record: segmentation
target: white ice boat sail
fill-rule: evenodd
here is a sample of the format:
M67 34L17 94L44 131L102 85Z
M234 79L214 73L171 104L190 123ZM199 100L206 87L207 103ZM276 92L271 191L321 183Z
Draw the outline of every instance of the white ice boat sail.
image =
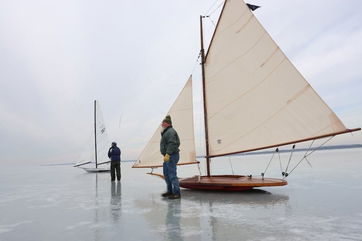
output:
M81 156L80 161L73 167L79 167L86 171L91 173L104 172L110 172L109 164L109 160L107 155L110 144L107 133L103 118L103 115L98 101L94 100L94 137L93 148L86 150L84 154Z

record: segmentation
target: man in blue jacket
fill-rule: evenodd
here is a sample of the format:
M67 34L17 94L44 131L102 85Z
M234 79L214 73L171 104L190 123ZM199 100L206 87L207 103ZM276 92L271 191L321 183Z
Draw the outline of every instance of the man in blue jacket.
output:
M120 169L120 165L121 157L120 159L121 151L117 146L117 144L116 142L112 142L112 146L110 148L108 152L108 156L111 160L111 170L110 168L111 176L111 181L115 181L115 173L117 173L117 180L120 181L121 177Z
M163 130L161 134L160 149L161 154L164 156L163 171L165 179L167 186L167 191L161 195L170 199L180 199L180 190L179 183L177 175L177 164L179 160L179 150L180 142L179 137L175 129L173 129L172 124L171 118L168 114L162 122L162 126Z

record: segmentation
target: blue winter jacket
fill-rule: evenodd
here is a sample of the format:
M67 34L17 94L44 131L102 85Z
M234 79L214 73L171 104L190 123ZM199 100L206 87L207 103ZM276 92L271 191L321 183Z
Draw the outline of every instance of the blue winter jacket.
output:
M108 157L110 158L112 162L119 162L121 161L120 154L121 156L121 151L117 146L113 146L109 149L108 153Z

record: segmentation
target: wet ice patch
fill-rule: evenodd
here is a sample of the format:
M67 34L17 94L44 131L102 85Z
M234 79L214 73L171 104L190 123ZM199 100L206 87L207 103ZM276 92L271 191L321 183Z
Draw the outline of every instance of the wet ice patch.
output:
M16 227L17 227L24 224L31 223L34 221L21 221L23 222L13 223L15 224L10 224L0 225L0 234L8 232L10 232L16 229Z
M0 225L0 234L12 231L12 228L6 227L2 227L4 226Z
M97 229L110 227L111 225L105 222L100 222L102 223L95 223L91 225L90 224L90 229Z
M192 228L188 228L187 230L183 230L183 232L182 232L184 237L198 236L202 234L203 231L194 227L190 227Z
M87 225L91 224L93 222L87 221L81 221L83 222L79 222L73 225L68 226L67 225L66 230L71 230Z
M274 237L266 237L264 238L263 238L259 241L277 241L281 239Z

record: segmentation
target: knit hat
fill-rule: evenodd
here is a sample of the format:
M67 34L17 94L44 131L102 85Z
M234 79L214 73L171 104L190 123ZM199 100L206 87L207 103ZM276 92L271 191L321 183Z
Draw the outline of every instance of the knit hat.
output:
M167 115L163 120L162 122L168 123L168 124L172 125L172 123L170 115Z

